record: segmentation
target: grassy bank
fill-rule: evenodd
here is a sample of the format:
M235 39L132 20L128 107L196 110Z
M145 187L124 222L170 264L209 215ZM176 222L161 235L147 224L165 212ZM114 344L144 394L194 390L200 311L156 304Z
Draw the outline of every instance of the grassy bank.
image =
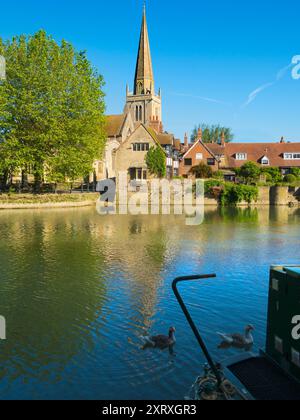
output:
M0 208L4 209L15 208L32 208L55 207L72 207L92 205L95 203L99 196L99 194L95 193L85 193L81 194L42 194L38 195L30 194L0 194Z

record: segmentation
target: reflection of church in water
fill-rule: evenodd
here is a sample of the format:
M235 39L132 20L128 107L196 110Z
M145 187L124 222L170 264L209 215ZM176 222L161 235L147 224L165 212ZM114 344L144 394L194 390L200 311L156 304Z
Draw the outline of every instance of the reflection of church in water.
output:
M144 180L150 177L145 161L146 154L151 147L161 147L166 153L168 176L178 175L178 157L181 147L180 140L175 139L174 135L164 132L162 121L162 99L161 90L156 93L146 16L146 11L144 7L138 53L135 74L133 92L129 92L128 85L126 91L126 102L123 114L117 115L111 115L107 117L107 142L104 159L95 163L95 168L98 180L109 178L117 178L119 171L127 172L130 180Z

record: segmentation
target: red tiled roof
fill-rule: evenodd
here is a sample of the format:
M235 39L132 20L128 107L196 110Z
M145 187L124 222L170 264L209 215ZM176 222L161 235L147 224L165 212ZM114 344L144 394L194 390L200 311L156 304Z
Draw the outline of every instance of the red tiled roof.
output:
M265 156L270 160L270 166L279 167L300 167L300 160L284 160L284 153L300 153L300 143L228 143L224 146L214 143L215 144L205 144L210 149L214 155L220 155L225 157L225 167L232 168L241 167L246 161L240 161L235 159L236 154L241 153L247 153L247 161L252 161L261 164L261 159Z

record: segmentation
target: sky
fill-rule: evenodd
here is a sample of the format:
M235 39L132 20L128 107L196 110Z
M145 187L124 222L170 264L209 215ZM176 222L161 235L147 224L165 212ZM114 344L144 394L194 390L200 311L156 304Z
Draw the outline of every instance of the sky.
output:
M156 88L161 88L163 97L163 121L165 130L182 139L186 131L189 135L194 127L198 123L219 124L232 128L236 141L279 141L282 135L289 141L300 141L300 79L292 78L292 58L300 53L300 35L299 28L300 0L253 0L249 1L231 0L224 1L218 0L203 1L197 0L147 0L147 16ZM59 42L64 39L74 44L78 50L85 50L94 67L104 76L107 110L108 115L122 113L125 102L126 83L132 90L143 5L143 0L87 0L83 1L73 0L16 0L12 2L1 2L0 36L5 40L20 34L31 34L43 28Z

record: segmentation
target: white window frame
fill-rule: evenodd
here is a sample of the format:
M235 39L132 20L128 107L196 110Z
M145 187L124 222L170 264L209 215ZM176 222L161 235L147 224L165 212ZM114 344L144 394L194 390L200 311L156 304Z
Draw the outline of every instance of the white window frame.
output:
M246 161L247 159L247 153L236 153L235 159L239 161Z
M269 166L270 165L270 161L268 157L266 156L264 156L261 160L261 164L265 166Z
M284 153L284 160L300 160L300 152L296 152L298 153Z
M197 153L196 156L196 160L199 161L203 160L203 153Z

